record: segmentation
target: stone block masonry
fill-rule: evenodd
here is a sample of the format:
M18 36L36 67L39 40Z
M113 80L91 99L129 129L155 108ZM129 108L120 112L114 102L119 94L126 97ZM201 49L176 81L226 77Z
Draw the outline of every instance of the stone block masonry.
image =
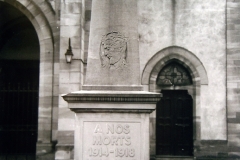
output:
M239 97L240 91L240 76L239 72L240 66L239 62L240 58L240 26L239 21L240 1L234 1L228 0L227 3L227 59L227 104L228 134L228 142L227 147L228 157L236 157L240 158L240 136L239 138L240 130L240 116L239 118L240 112L240 95Z
M199 147L197 150L197 159L218 159L231 160L240 159L240 136L239 138L240 130L240 118L239 120L240 109L239 105L240 105L239 97L240 89L239 87L240 77L239 71L240 67L239 63L240 57L240 26L239 21L240 1L232 0L226 0L226 23L227 27L226 31L227 55L227 97L227 141L201 141Z
M232 0L227 0L226 3L226 37L227 49L226 51L227 63L226 71L227 85L227 141L200 141L194 143L198 144L195 150L195 154L196 159L201 160L217 159L228 160L236 160L240 159L240 136L239 138L240 130L240 106L239 108L240 102L240 85L239 87L240 81L240 76L239 72L240 66L239 62L240 58L240 20L239 16L240 10L240 1Z

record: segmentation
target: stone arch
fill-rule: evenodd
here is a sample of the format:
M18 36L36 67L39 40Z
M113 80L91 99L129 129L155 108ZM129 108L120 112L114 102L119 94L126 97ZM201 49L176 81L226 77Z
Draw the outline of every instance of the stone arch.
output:
M45 9L38 7L41 6L32 0L5 0L5 2L11 5L23 13L33 25L37 34L39 40L40 52L40 73L39 77L41 77L39 80L39 89L38 122L38 143L41 146L36 148L38 148L45 153L51 152L52 148L51 143L52 118L53 96L53 80L54 70L53 64L54 52L54 38L51 26L49 22L50 19L55 20L52 13L52 9L47 5L44 7ZM37 1L41 3L46 3L44 2ZM39 143L44 142L44 145ZM42 154L37 151L37 154Z
M148 62L145 67L143 71L142 78L141 83L142 81L142 85L149 85L150 89L148 90L153 91L157 76L161 69L172 60L176 60L181 64L188 69L191 74L193 78L193 82L197 85L207 85L208 83L208 77L205 68L200 60L191 52L183 48L175 46L171 47L169 47L162 50L156 53Z
M34 1L28 0L20 1L22 0L6 0L3 2L5 2L13 6L23 13L29 20L33 25L37 33L40 43L40 53L47 52L47 53L54 50L53 47L53 35L51 29L51 27L46 16L45 15L39 7ZM50 8L45 11L48 12L47 10L51 10Z

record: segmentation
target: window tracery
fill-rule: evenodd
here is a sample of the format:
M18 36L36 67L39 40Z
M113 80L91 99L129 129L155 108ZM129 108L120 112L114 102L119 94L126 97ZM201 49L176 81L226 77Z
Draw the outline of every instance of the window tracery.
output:
M168 64L159 72L157 79L157 85L162 86L173 86L180 85L178 86L191 85L192 83L192 79L190 74L186 68L176 62L172 62Z

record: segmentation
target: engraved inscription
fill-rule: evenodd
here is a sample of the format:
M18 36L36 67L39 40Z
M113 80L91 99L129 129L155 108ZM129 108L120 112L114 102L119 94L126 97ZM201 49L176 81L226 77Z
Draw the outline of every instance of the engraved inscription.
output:
M127 38L118 32L111 32L103 36L100 45L100 53L99 51L101 63L102 67L114 68L118 68L122 67L126 65L127 51Z
M127 160L136 160L140 158L139 152L140 140L140 124L138 123L116 123L108 122L110 123L100 122L95 122L90 125L91 126L90 130L86 131L85 133L88 137L89 140L84 141L85 145L84 146L85 159L88 160L95 160L97 158L104 158L104 160L115 160L113 159L120 160L120 159ZM86 123L90 124L90 122Z
M114 156L117 157L134 157L135 155L135 149L131 148L132 149L126 148L117 148L114 150L108 150L108 148L90 148L89 151L89 156L92 157L108 157L110 153L111 154L114 153Z

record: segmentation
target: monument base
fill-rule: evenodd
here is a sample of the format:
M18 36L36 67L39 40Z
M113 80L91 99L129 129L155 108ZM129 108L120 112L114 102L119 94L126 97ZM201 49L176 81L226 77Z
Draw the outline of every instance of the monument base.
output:
M156 104L160 99L160 94L156 93L128 91L115 92L113 91L79 91L63 96L63 97L69 104L69 108L76 113L76 119L74 147L74 159L79 160L117 160L121 159L128 160L145 160L150 159L149 146L149 114L156 108Z

